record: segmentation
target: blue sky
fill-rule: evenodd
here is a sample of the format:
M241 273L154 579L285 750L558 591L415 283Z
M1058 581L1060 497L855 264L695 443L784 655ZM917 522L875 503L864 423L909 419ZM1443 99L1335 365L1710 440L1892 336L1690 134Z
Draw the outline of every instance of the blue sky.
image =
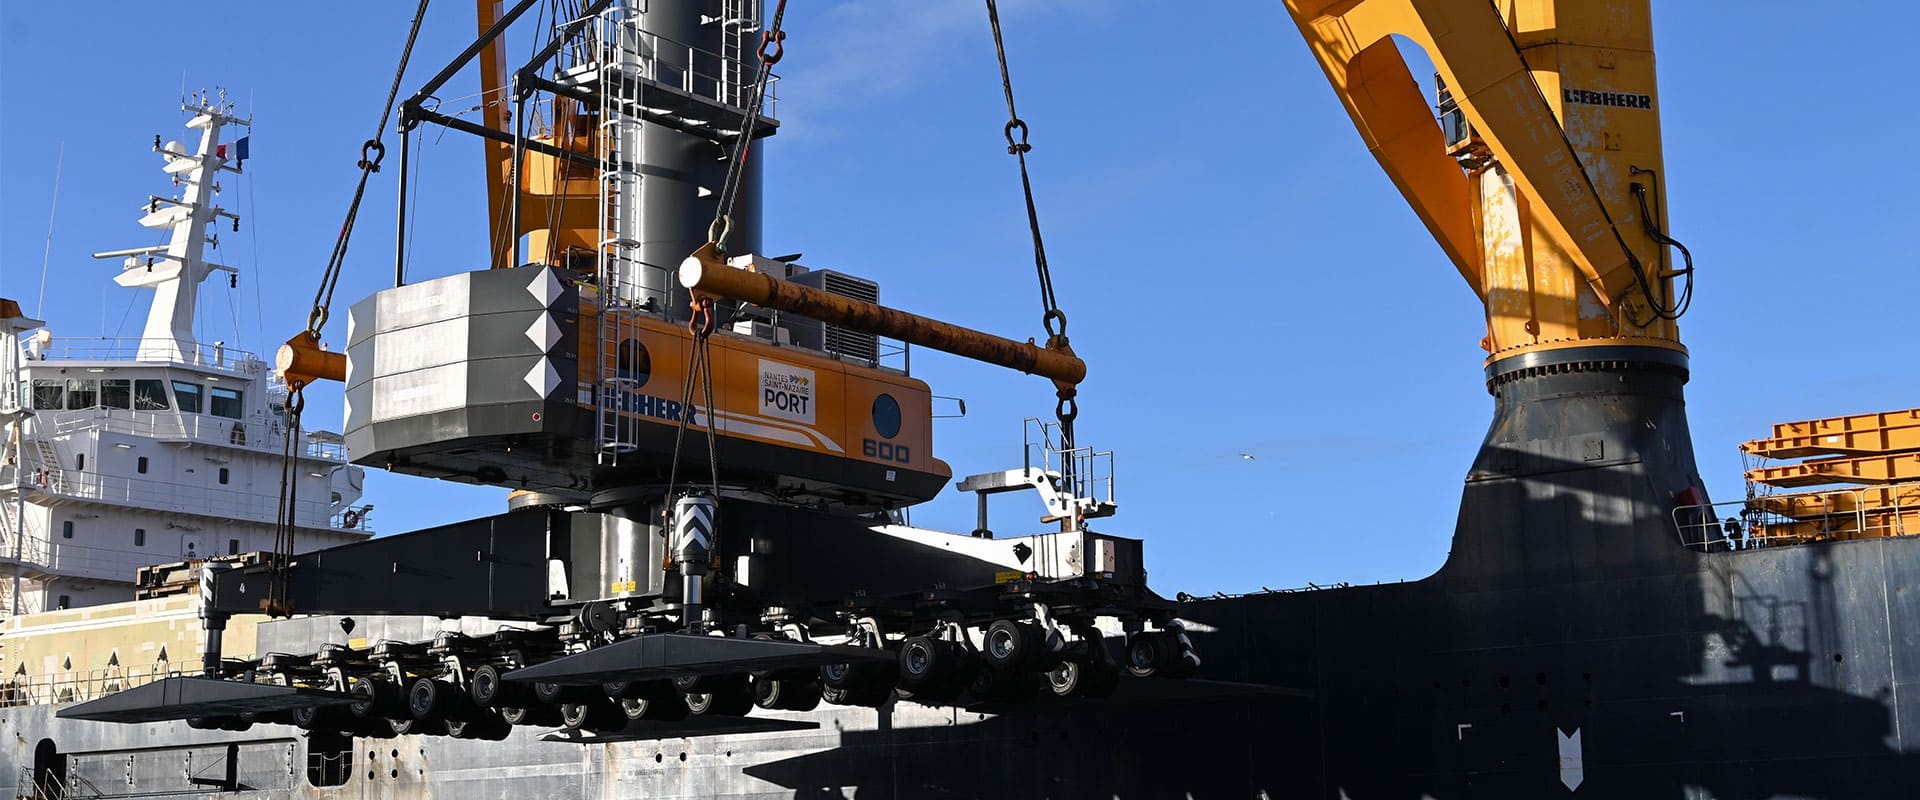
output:
M1369 155L1275 0L1195 4L1165 0L1005 0L1003 17L1057 289L1091 376L1082 389L1081 440L1117 451L1121 514L1103 527L1146 539L1154 585L1166 594L1422 577L1445 559L1463 476L1491 416L1481 377L1479 306ZM1741 497L1739 444L1779 421L1920 405L1920 348L1912 315L1920 285L1915 164L1905 153L1920 116L1891 79L1910 65L1894 47L1809 28L1804 2L1665 2L1654 5L1672 232L1695 253L1699 299L1681 326L1695 366L1687 397L1701 467L1717 500ZM86 253L147 244L136 206L165 188L150 139L180 137L180 89L224 86L256 120L248 177L229 186L222 202L247 217L241 234L222 233L222 258L244 269L239 290L208 282L202 336L265 351L301 325L353 185L360 143L372 130L411 12L412 3L261 4L184 23L177 5L0 3L0 144L9 159L0 206L0 294L32 303L38 294L58 152L65 147L43 315L61 336L136 336L146 299L110 283L112 267ZM1016 168L1000 137L1005 114L982 4L968 0L790 1L778 135L757 153L767 161L765 249L880 281L889 304L1019 338L1041 334ZM960 475L1017 465L1022 418L1052 412L1046 381L926 353L915 373L971 412L936 427L936 448ZM418 276L478 268L485 250L478 148L461 134L427 131L411 272ZM369 481L380 528L391 533L493 512L503 493L384 475ZM339 292L342 306L391 282L392 171L375 177ZM417 86L473 36L471 3L440 3L430 12L407 86ZM916 523L955 530L972 527L970 498L948 496L916 512ZM1920 17L1906 2L1849 5L1849 18L1910 31ZM995 517L1003 531L1037 525L1038 505ZM309 414L338 427L337 395L316 395ZM441 94L451 109L478 86L470 73Z

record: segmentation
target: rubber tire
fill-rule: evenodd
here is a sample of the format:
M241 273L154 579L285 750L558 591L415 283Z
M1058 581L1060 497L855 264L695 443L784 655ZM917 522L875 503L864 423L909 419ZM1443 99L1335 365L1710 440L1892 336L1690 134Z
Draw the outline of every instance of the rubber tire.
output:
M336 705L306 706L293 709L289 712L290 724L305 730L341 730L349 727L355 720L346 710L345 706Z
M443 721L426 721L407 718L408 719L389 718L387 722L393 734L397 736L412 735L420 735L433 736L446 735L447 729Z
M819 681L812 676L776 673L765 677L753 677L754 704L759 708L771 710L810 711L818 707L821 700L821 687Z
M520 725L536 727L557 727L561 721L560 713L558 707L544 704L532 704L525 707L505 707L501 709L502 719L512 725Z
M347 694L359 699L348 705L349 712L356 718L367 719L401 716L407 714L407 707L397 688L387 681L362 679L354 682Z
M545 682L533 683L532 693L538 701L551 705L559 705L583 702L598 694L589 691L584 687Z
M985 634L982 654L989 665L1001 669L1014 669L1039 662L1038 654L1045 650L1044 637L1037 624L1006 619L999 619L990 624Z
M949 643L924 636L913 636L904 640L897 655L899 683L918 694L953 683L953 679L959 673L959 652Z
M462 718L465 709L461 701L466 698L466 693L453 683L448 681L423 677L415 680L408 692L408 712L413 718L421 720L445 720Z
M531 699L530 692L523 683L505 681L501 676L499 667L489 664L485 664L476 668L468 680L468 695L474 707L489 708L522 704Z
M625 716L610 699L596 699L583 703L570 703L561 705L562 727L573 730L584 730L592 732L614 730L624 727L626 720Z
M877 708L885 704L894 694L894 689L882 686L868 686L870 687L848 689L828 687L823 687L821 691L823 701L832 705Z
M449 736L462 739L486 741L501 741L510 735L512 726L498 715L489 713L466 720L450 720L446 722Z
M819 670L822 686L829 688L847 690L855 689L864 684L871 682L874 663L861 661L822 665Z
M689 712L687 705L667 681L634 682L634 687L630 692L633 696L620 698L619 703L622 714L629 720L675 721L685 719Z
M754 706L754 694L746 674L706 676L700 687L703 691L689 692L682 695L685 704L691 714L698 716L744 716L750 713Z
M1142 631L1129 636L1124 653L1125 670L1136 678L1148 678L1168 673L1179 660L1179 648L1177 640L1162 631Z

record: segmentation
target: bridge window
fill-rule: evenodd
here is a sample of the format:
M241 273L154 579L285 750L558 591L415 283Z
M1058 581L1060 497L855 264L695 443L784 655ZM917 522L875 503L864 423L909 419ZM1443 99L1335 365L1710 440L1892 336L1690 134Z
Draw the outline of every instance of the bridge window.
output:
M131 408L132 382L127 379L106 379L101 381L100 405L104 408L127 409Z
M198 413L202 410L202 387L197 384L186 382L174 381L172 385L180 410L185 412Z
M33 385L33 407L40 410L60 410L64 408L65 382L60 380L34 380Z
M67 384L67 402L66 407L70 410L90 409L96 406L98 396L97 381L89 379L68 379Z
M216 416L238 419L243 416L242 392L238 390L219 387L211 387L210 392L210 413Z
M152 411L164 411L170 408L163 381L156 379L136 379L134 383L133 401L135 410Z

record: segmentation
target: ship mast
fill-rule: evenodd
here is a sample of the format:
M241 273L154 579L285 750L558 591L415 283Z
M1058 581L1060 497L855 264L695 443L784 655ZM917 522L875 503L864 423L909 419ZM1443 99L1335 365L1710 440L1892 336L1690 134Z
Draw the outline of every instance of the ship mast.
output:
M128 288L151 288L155 293L137 351L139 361L199 362L193 330L199 284L216 269L237 275L235 268L205 261L205 245L218 239L204 234L205 227L221 216L231 220L236 231L240 218L212 203L221 170L239 174L246 154L245 138L232 145L218 144L222 129L229 124L250 127L250 121L232 116L232 105L221 91L213 98L197 92L182 108L195 116L186 125L202 132L197 148L188 153L179 142L162 143L156 134L153 148L166 158L164 169L181 189L178 199L150 197L140 222L143 227L170 230L168 244L96 253L95 258L124 257L122 271L114 281Z

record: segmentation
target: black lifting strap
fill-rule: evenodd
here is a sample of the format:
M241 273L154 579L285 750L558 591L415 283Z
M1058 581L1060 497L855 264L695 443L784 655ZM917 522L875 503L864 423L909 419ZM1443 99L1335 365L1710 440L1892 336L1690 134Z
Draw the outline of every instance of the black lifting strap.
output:
M1007 152L1018 159L1026 211L1033 243L1034 257L1043 311L1043 325L1048 335L1047 348L1052 349L1067 349L1067 315L1059 308L1052 283L1026 157L1032 148L1028 141L1030 126L1018 116L996 0L985 0L992 30L1009 118L1003 130L1007 143ZM1056 412L1062 435L1062 450L1073 449L1073 423L1077 415L1077 390L1073 385L1056 382L1058 397Z

